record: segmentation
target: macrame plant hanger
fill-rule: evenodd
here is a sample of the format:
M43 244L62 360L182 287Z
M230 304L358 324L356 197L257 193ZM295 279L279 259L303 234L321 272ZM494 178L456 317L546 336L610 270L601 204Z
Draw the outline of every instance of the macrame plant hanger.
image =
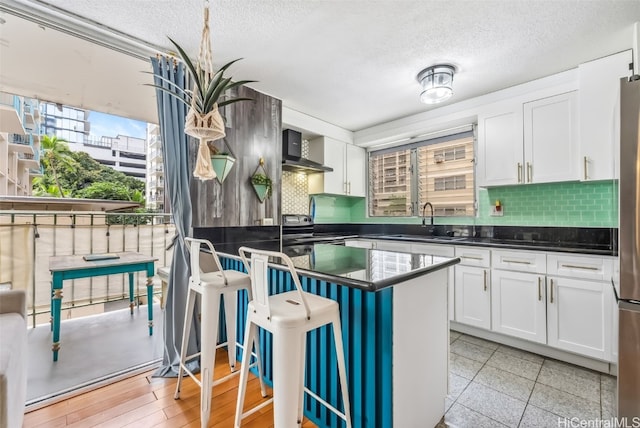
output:
M223 119L219 112L217 104L215 102L213 109L205 114L199 114L195 107L199 103L203 105L202 95L196 86L192 93L191 106L187 114L185 121L185 133L199 139L199 147L193 175L201 180L210 180L216 178L216 174L213 169L211 164L210 151L207 145L207 141L213 141L225 137L225 128ZM212 52L210 39L209 24L209 1L205 0L204 5L204 20L202 36L197 64L197 70L198 74L203 72L206 76L204 87L201 89L205 90L213 76Z

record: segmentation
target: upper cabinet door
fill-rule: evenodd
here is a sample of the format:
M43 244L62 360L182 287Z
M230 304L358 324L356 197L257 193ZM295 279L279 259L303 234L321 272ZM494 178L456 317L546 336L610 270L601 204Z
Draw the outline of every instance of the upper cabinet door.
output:
M585 63L579 66L579 113L580 117L579 134L581 153L581 180L598 180L618 178L619 174L615 161L619 144L619 126L620 114L619 109L620 79L627 76L629 72L629 65L632 61L632 51L628 50L620 53Z
M324 173L324 189L323 193L340 194L346 194L345 165L345 143L325 137L324 140L324 164L334 169L332 172Z
M350 196L355 196L364 197L366 193L366 152L363 148L350 144L346 144L345 159L345 164L347 188L347 194Z
M525 103L523 107L524 115L524 141L525 163L523 173L525 183L542 183L575 180L579 180L578 161L579 153L577 135L577 100L576 91Z
M522 104L515 104L502 110L479 115L478 120L478 152L476 156L477 160L477 182L480 187L516 184L522 182L523 178L522 114Z

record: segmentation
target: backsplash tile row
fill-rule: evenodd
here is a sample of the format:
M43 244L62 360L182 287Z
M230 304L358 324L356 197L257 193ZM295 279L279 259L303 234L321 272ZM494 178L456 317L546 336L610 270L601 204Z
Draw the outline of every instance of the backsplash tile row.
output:
M288 171L282 171L282 214L309 214L308 182L307 175Z
M488 225L538 226L597 227L618 227L618 192L617 181L610 180L594 182L570 182L497 187L489 189L480 189L478 193L478 213L476 217L456 217L436 218L437 224ZM416 224L420 222L420 218L367 217L367 207L365 198L355 198L323 195L316 197L316 223L379 223ZM504 211L504 217L493 217L489 215L491 207L499 199Z
M475 224L490 225L564 226L601 227L618 227L617 181L600 181L598 182L573 182L538 184L483 189L479 193L479 212ZM491 206L499 199L504 208L504 217L493 217L489 215Z

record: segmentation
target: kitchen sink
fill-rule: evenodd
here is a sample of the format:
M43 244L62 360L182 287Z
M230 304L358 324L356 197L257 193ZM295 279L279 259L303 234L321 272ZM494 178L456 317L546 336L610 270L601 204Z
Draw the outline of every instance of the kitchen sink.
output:
M417 240L432 241L441 241L445 242L456 241L461 241L469 238L466 237L458 236L459 237L453 236L442 236L420 235L396 234L386 235L387 237L392 238L397 238Z
M461 237L449 236L438 236L434 237L434 236L424 238L426 239L434 241L462 241L468 239L467 237L459 236Z

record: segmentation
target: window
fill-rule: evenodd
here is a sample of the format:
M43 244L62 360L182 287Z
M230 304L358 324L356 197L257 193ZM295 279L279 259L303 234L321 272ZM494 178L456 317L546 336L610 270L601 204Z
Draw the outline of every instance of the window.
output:
M422 208L426 202L432 202L435 216L471 216L475 215L474 166L474 139L472 131L434 139L369 153L369 215L374 216L422 216Z

